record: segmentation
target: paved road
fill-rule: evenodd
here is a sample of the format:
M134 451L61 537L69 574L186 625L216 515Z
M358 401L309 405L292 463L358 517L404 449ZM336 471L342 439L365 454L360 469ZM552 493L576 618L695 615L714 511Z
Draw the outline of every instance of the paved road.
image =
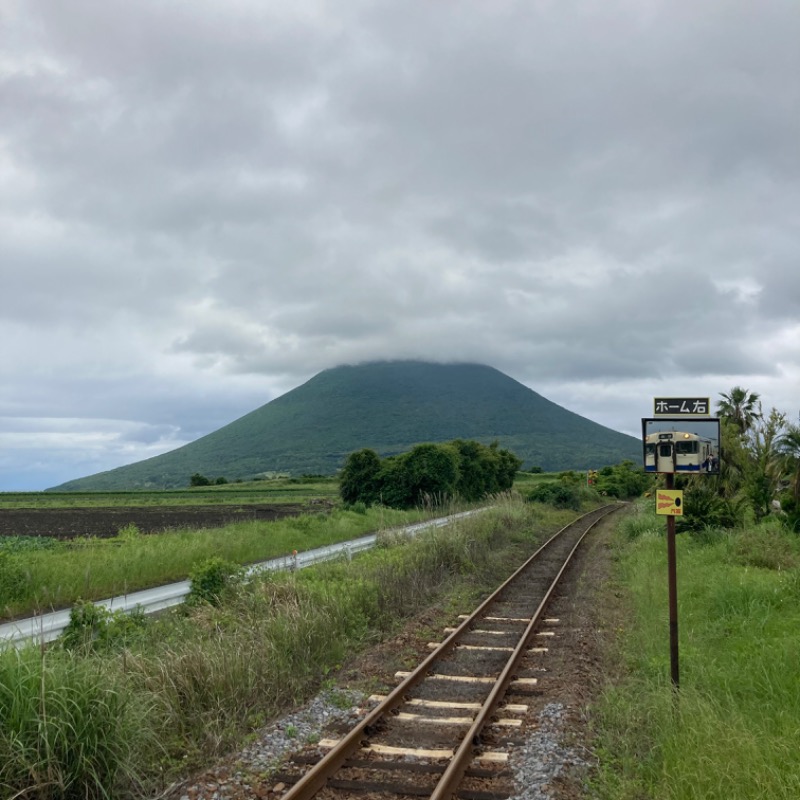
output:
M57 638L69 622L71 609L67 609L0 624L0 647L7 645L21 646L31 642L39 643L51 641ZM353 540L297 553L297 555L278 558L258 563L248 568L247 573L252 574L263 571L299 569L344 555L352 555L371 548L377 540L377 534L371 534ZM184 581L102 600L95 603L114 611L122 610L128 612L140 607L147 615L182 603L190 589L190 581ZM399 530L404 533L413 535L424 529L448 524L456 519L465 517L477 512L469 511L408 526Z

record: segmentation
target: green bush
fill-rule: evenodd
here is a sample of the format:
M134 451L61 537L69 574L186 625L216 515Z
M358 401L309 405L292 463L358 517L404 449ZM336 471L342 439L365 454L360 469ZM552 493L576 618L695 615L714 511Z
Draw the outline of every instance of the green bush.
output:
M206 602L216 606L226 591L240 583L243 576L243 570L241 566L218 557L214 557L198 564L191 570L190 575L191 588L187 599L188 603Z
M71 608L69 623L61 634L60 641L64 649L88 652L95 650L128 647L133 640L140 637L147 623L147 619L141 607L129 612L120 610L113 612L103 606L86 601L80 600Z
M549 505L559 509L580 510L582 504L585 500L596 499L597 495L590 489L573 480L568 478L557 482L545 482L538 485L528 493L526 499L530 502L537 502Z
M683 515L675 519L677 532L689 531L698 532L708 527L717 528L730 528L743 524L747 500L743 498L727 497L719 492L714 479L709 476L694 476L684 481L679 481L677 487L684 491Z
M340 474L340 495L343 501L350 504L361 502L368 506L379 502L380 492L379 476L381 469L381 460L375 451L368 448L350 454L347 459Z
M606 466L598 471L595 488L601 495L623 499L633 498L642 495L647 489L653 485L653 477L645 473L643 469L628 459L619 464L612 466Z
M4 551L0 550L0 606L13 602L22 598L26 590L27 581L26 574L19 557Z

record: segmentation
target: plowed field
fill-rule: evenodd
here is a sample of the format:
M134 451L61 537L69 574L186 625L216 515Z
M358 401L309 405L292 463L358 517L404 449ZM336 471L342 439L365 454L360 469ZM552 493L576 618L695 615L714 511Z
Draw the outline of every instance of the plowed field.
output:
M308 509L301 505L282 505L249 504L238 506L218 506L200 505L196 506L124 507L105 507L58 509L0 509L0 536L43 536L67 539L81 536L112 537L128 525L135 525L142 533L152 533L172 529L221 527L236 522L255 520L269 521L300 514Z

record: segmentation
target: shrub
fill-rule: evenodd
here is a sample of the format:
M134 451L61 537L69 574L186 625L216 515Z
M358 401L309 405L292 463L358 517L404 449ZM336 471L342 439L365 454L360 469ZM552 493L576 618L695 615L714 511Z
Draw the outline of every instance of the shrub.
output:
M71 608L69 622L61 636L61 642L66 649L81 649L88 650L93 648L95 640L102 636L111 613L107 608L88 601L80 600Z
M207 602L213 605L218 605L225 591L240 583L243 576L243 568L236 564L217 557L213 557L195 566L190 573L191 586L187 601L191 603L202 602Z
M25 571L18 557L0 550L0 605L21 599L25 591L27 581Z
M652 485L653 481L652 476L647 475L642 468L636 466L631 460L625 460L619 464L612 466L605 466L597 472L596 489L600 494L623 499L638 497Z
M690 478L683 488L684 496L683 515L675 520L677 532L690 531L700 531L707 527L718 528L731 528L743 523L746 500L722 496L717 490L714 481L706 476Z
M104 648L108 649L128 646L132 640L139 637L147 624L147 620L141 608L137 608L131 612L121 611L112 612L104 606L80 600L71 609L69 622L60 638L61 645L68 650L81 650L87 652Z
M593 491L568 478L564 481L541 483L529 492L526 499L530 502L540 502L561 509L579 510L583 501L597 496Z

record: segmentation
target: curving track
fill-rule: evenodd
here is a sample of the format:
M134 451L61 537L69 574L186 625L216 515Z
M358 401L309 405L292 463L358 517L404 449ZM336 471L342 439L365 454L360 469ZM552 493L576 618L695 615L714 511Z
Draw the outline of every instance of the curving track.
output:
M431 643L432 652L412 673L398 673L399 684L387 697L374 697L375 706L359 724L338 741L320 741L320 750L331 749L304 773L284 773L278 779L293 785L284 796L284 800L308 800L313 797L329 800L354 796L428 797L438 800L457 796L466 800L493 800L508 796L512 789L505 762L527 708L524 697L535 693L542 656L557 638L558 620L547 619L544 612L558 583L583 538L600 519L620 506L612 505L588 513L554 535L503 584L455 629L448 630L442 643Z

